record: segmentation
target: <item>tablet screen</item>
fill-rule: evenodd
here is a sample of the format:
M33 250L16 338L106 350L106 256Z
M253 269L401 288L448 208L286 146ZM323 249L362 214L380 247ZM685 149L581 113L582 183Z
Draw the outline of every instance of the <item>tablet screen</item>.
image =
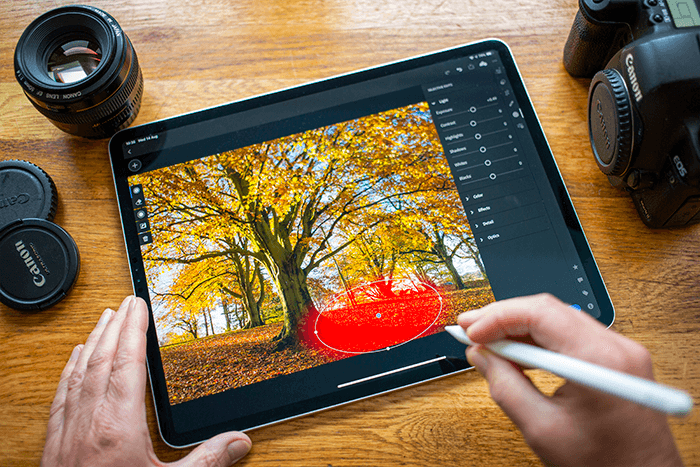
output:
M458 314L499 299L548 291L608 325L613 321L613 309L552 156L507 47L499 41L487 41L122 131L110 141L110 152L136 294L147 300L153 317L149 337L149 368L162 434L170 444L188 445L224 430L253 428L467 369L463 347L442 331Z

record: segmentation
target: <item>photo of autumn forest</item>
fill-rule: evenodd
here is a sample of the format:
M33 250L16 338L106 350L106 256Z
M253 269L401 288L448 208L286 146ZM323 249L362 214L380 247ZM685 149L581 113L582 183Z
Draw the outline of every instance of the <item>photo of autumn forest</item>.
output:
M454 323L458 314L494 301L476 246L426 102L422 102L132 176L128 182L142 185L148 209L153 242L141 248L171 404L179 403L361 354L398 348L406 342L441 331L445 325Z

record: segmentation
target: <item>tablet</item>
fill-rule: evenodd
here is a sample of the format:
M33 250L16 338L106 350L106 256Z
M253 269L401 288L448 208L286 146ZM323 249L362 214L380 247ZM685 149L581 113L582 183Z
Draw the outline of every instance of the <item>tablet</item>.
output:
M487 40L123 130L110 139L109 150L134 290L149 305L148 366L161 437L172 446L187 446L226 430L248 430L469 369L462 346L442 329L461 313L503 298L548 292L610 326L614 309L509 48L499 40Z

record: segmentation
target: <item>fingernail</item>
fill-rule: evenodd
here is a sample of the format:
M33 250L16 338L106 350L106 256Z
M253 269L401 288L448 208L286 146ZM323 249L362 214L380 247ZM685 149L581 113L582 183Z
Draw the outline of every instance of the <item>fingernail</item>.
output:
M132 295L130 295L125 298L120 306L120 309L128 310L132 307L133 307L134 298L136 298Z
M251 448L251 444L250 444L244 440L238 439L228 445L227 450L232 462L236 462L245 456L249 452Z
M101 326L106 325L106 324L112 316L114 313L113 309L107 308L102 314L98 321L97 326Z
M463 312L458 315L458 319L463 318L469 317L476 314L481 310L479 309L473 309L475 310L471 310L464 312Z
M461 324L469 324L478 320L485 312L483 307L476 309L464 312L459 314L457 321Z
M82 350L83 346L84 345L77 345L72 351L70 358L70 360L77 360Z
M473 337L474 332L477 330L479 326L475 323L474 323L467 328L465 332L470 339L474 340Z
M475 367L479 372L483 374L486 370L488 366L487 360L480 348L471 346L467 350L467 354L466 354L468 362Z

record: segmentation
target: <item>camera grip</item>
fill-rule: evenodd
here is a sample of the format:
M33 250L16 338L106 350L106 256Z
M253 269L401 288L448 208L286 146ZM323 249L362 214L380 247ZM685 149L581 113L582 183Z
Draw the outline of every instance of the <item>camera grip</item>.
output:
M579 9L572 25L571 30L564 48L564 54L563 58L564 66L568 73L575 77L591 77L598 71L604 68L611 53L611 48L615 46L619 26L607 24L600 25L590 22Z

